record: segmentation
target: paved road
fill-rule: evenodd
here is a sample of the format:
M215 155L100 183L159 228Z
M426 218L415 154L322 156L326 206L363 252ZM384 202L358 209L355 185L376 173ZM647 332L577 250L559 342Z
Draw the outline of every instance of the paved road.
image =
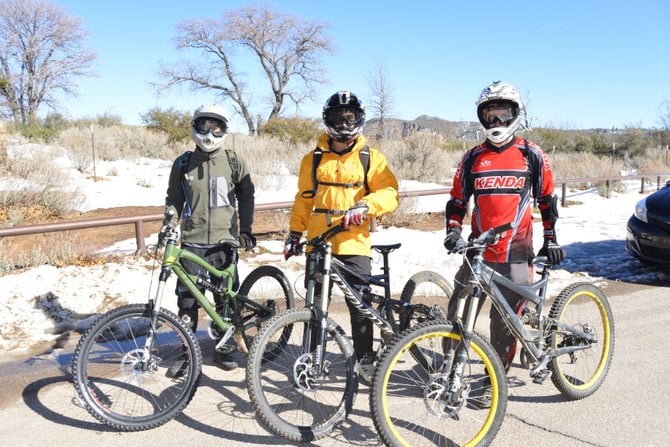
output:
M549 381L542 386L531 383L528 372L515 363L510 375L512 382L507 416L494 446L666 446L670 443L670 425L666 423L670 402L670 374L667 368L670 356L670 288L624 285L608 291L616 323L616 345L612 370L600 391L585 400L574 402L565 401ZM71 355L66 349L59 353L33 357L27 360L3 364L0 368L0 437L3 445L20 446L63 445L100 447L126 445L196 446L213 445L239 446L259 444L283 446L291 444L268 433L255 421L244 386L243 369L225 373L209 363L205 365L201 386L183 415L157 429L136 433L116 433L97 422L83 409L73 403L73 389L67 373ZM380 445L367 409L367 388L361 387L354 413L340 430L312 446Z

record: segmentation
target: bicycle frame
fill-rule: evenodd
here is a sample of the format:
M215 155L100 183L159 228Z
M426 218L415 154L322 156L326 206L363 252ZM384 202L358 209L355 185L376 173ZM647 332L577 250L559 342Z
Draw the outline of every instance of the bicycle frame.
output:
M258 303L234 291L233 286L237 267L236 262L232 262L226 268L219 270L197 255L183 248L177 247L177 232L173 229L169 229L165 239L165 246L158 286L153 305L154 309L161 309L166 282L171 272L176 274L179 282L185 286L224 335L216 344L217 349L224 345L233 334L242 334L252 327L257 325L260 321L255 320L248 322L241 321L240 310L246 306L256 309L266 315L268 319L274 314L274 309ZM190 261L202 268L213 278L218 279L219 286L214 284L201 276L188 273L184 268L182 264L184 260ZM204 294L200 288L208 290L221 298L221 307L220 313ZM246 346L238 339L238 346L242 352L246 353ZM157 315L155 311L152 320L155 326Z
M369 285L384 287L384 300L379 307L392 305L389 278L388 252L382 252L384 259L384 264L381 274L371 275L364 275L353 271L332 255L332 242L323 242L345 229L341 224L327 230L324 234L307 242L313 249L307 256L307 273L308 277L307 286L306 303L315 311L315 318L319 320L319 329L316 340L315 359L315 365L319 373L321 373L328 314L330 285L331 281L342 291L346 300L358 309L380 329L383 335L393 335L392 325L387 321L369 304L364 301L363 294L351 286L343 275L348 274L357 278ZM316 306L314 302L314 293L317 275L321 275L321 300ZM303 349L306 351L310 349L312 339L311 334L312 328L304 334ZM316 271L320 264L322 270Z
M456 315L456 323L462 326L463 338L467 341L469 333L473 332L479 301L488 295L498 311L506 325L532 357L539 364L531 371L531 375L543 369L551 358L582 349L587 349L589 346L575 346L546 349L545 334L546 328L559 328L572 333L591 342L595 342L595 337L576 327L564 324L554 319L545 318L544 307L549 276L549 268L546 257L537 257L530 262L535 267L541 266L541 279L529 285L520 285L515 283L484 263L483 254L486 247L497 235L511 227L506 225L490 230L471 242L466 250L474 250L474 255L470 264L471 274L467 286L472 288L472 293L464 293L460 295ZM536 323L539 336L534 339L523 326L523 320L509 304L500 290L499 286L505 287L535 305L535 310L538 317ZM467 312L464 317L466 298L471 298Z

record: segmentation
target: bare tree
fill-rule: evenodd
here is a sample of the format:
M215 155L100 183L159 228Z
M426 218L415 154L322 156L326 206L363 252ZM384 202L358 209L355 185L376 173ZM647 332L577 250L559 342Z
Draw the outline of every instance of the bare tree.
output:
M83 42L87 34L83 29L80 19L69 15L59 7L42 0L1 0L0 5L0 97L2 101L0 106L17 124L26 125L32 121L41 105L45 105L56 111L59 107L56 93L64 93L69 96L76 96L74 78L81 76L93 76L88 70L96 58L95 54L83 48Z
M220 20L205 19L184 21L178 27L178 35L175 41L178 50L195 51L202 59L198 61L187 60L162 66L159 75L166 83L155 85L160 92L178 85L186 85L192 90L215 90L219 96L232 100L235 111L241 115L247 124L250 136L256 132L254 114L251 110L253 97L251 91L264 91L260 88L248 88L245 75L236 68L245 54L239 50L247 50L260 65L260 69L269 82L268 96L269 110L266 121L279 116L287 99L299 106L304 100L313 98L315 85L326 83L320 61L323 52L332 52L330 40L324 35L328 25L320 22L312 22L274 11L270 6L246 6L225 14Z
M528 110L528 106L531 100L531 92L528 90L522 99L521 115L522 115L521 125L525 130L532 131L532 127L535 117L529 115Z
M660 138L659 143L661 146L665 145L667 149L670 140L670 100L665 100L660 103L659 109L659 125L660 123L659 136Z
M378 126L380 139L384 139L386 135L385 129L386 119L391 117L394 111L394 107L393 96L394 90L389 82L388 75L388 71L385 65L382 61L377 61L371 71L365 76L371 93L368 103L367 109L371 111L371 116L378 119L379 124Z

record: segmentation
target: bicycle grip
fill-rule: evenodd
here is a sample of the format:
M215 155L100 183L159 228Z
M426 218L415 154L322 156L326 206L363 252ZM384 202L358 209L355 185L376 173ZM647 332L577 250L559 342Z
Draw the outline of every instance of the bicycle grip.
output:
M493 228L493 234L496 235L500 234L511 229L516 228L516 223L512 222L510 222Z

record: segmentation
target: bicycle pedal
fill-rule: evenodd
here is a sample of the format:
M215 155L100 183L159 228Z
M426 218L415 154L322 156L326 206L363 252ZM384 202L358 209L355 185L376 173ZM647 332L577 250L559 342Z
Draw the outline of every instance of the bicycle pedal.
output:
M543 384L546 379L550 377L553 373L549 370L545 370L541 371L536 374L531 374L532 379L533 383L538 384Z

